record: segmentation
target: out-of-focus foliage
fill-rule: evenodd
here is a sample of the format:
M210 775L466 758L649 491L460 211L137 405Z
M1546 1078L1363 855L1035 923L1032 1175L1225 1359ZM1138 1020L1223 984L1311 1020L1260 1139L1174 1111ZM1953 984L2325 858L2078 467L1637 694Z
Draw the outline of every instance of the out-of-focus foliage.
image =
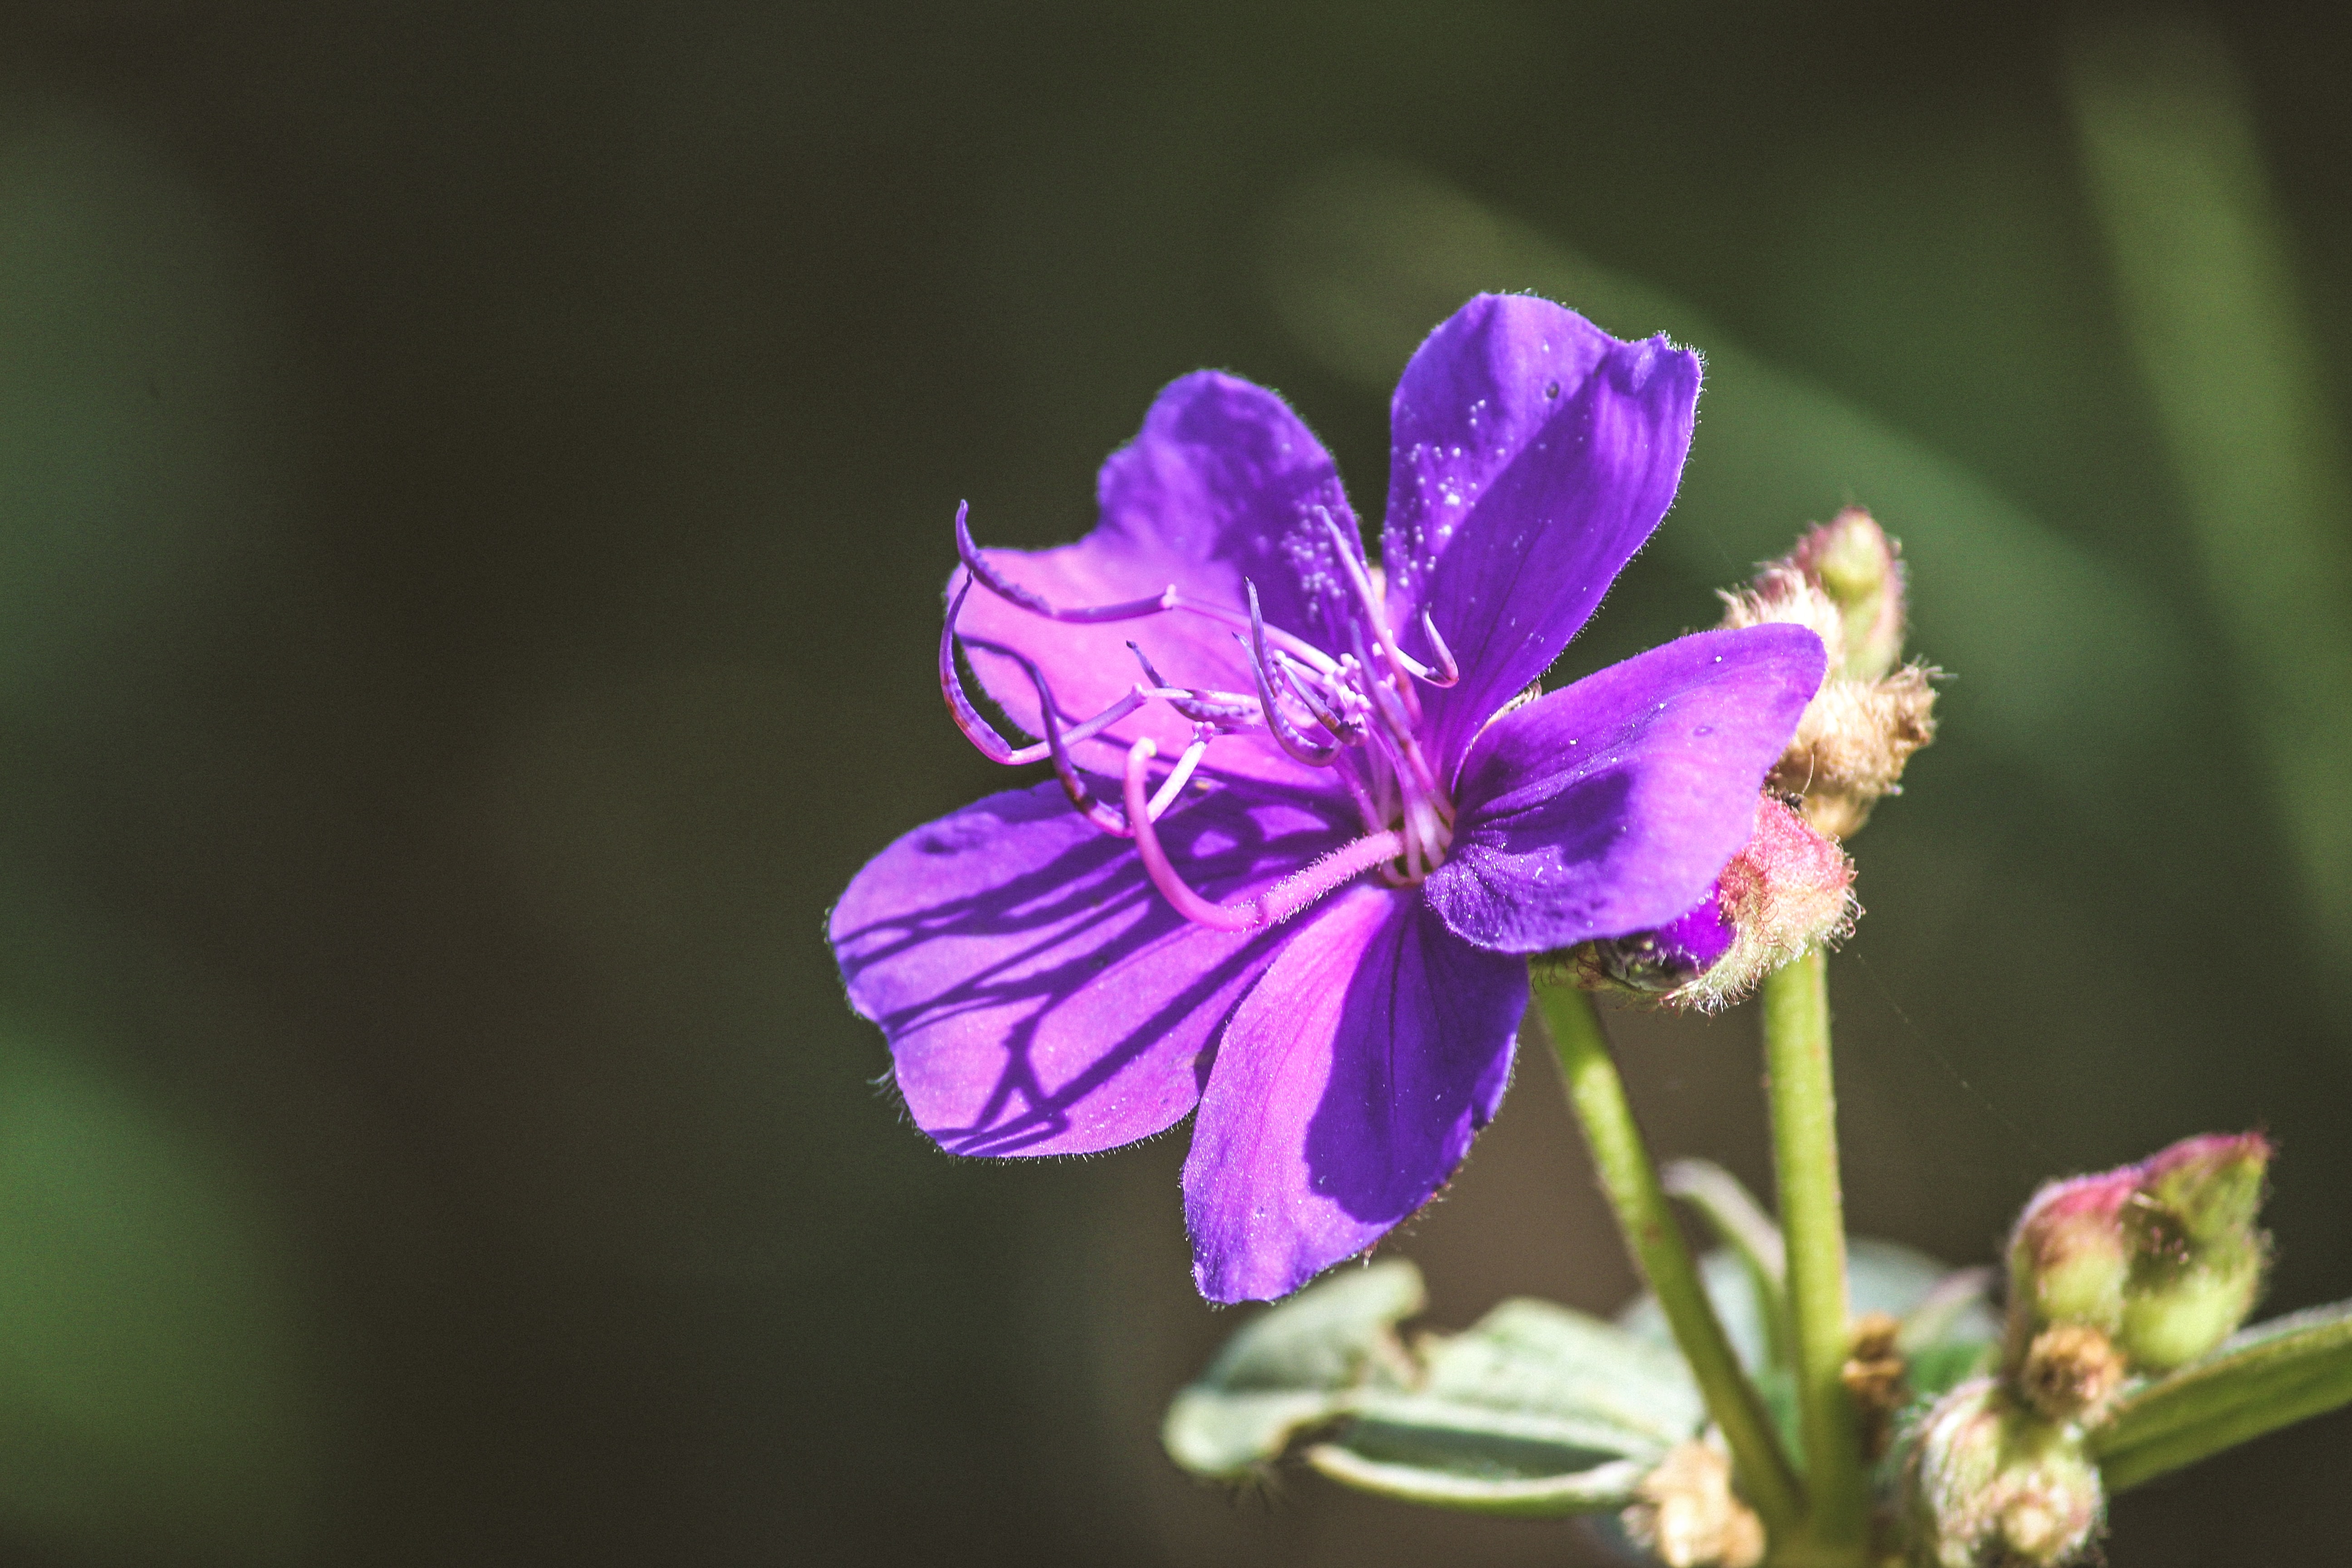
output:
M0 1518L37 1540L69 1540L194 1562L274 1563L298 1558L318 1477L297 1305L288 1298L284 1247L242 1181L194 1130L173 1126L126 1083L12 1026L0 1040Z
M282 7L204 0L26 0L0 12L0 1013L21 1020L0 1079L0 1215L72 1215L62 1231L0 1225L0 1296L52 1325L0 1347L0 1433L27 1432L68 1390L97 1446L8 1451L0 1559L54 1568L288 1557L315 1563L1562 1563L1587 1548L1565 1525L1418 1514L1307 1479L1266 1509L1194 1488L1158 1450L1159 1414L1232 1327L1191 1297L1171 1193L1181 1141L1059 1167L945 1161L894 1111L878 1038L847 1013L819 933L829 900L889 837L1003 783L943 722L930 666L958 500L1005 543L1047 544L1088 525L1094 469L1168 379L1206 363L1281 387L1379 510L1386 391L1414 337L1475 288L1544 288L1622 331L1671 331L1713 363L1685 500L1568 661L1583 669L1717 617L1712 593L1850 500L1910 541L1920 654L1949 668L1944 732L1859 840L1864 921L1833 970L1853 1222L1947 1258L1975 1258L2043 1176L2112 1164L2200 1127L2266 1125L2278 1140L2272 1313L2352 1292L2350 1037L2308 868L2338 828L2280 702L2324 739L2352 721L2321 668L2345 521L2309 479L2340 446L2352 320L2339 16L2256 4L2210 12L2188 80L2227 83L2219 141L2102 140L2095 52L2047 8L1442 4L828 8L730 0ZM1444 1305L1538 1295L1598 1313L1633 1292L1544 1066L1532 1062L1448 1197L1399 1237ZM2352 1531L2336 1416L2120 1500L2113 1560L2203 1565L2308 1561ZM1751 1025L1628 1021L1623 1067L1663 1155L1706 1153L1759 1184ZM2174 219L2227 237L2189 273L2135 270L2130 170L2220 147L2262 182Z

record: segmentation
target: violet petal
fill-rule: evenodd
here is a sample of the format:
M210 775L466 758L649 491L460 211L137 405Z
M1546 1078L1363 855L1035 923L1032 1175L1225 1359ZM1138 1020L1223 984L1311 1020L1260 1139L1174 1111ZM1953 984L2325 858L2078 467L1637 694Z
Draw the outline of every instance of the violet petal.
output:
M1111 1148L1164 1130L1193 1107L1215 1033L1237 998L1301 926L1244 933L1216 932L1185 922L1150 886L1131 842L1105 837L1070 809L1057 783L993 795L898 839L859 872L831 915L830 934L855 1009L882 1026L893 1054L897 1081L917 1124L951 1152L1001 1155L1066 1154ZM1261 891L1352 835L1304 804L1237 784L1181 802L1160 825L1192 879L1213 899Z
M1491 1119L1507 1081L1515 1031L1528 999L1525 963L1464 945L1411 893L1360 883L1323 904L1236 1009L1202 1104L1183 1178L1199 1289L1213 1301L1273 1299L1295 1289L1320 1270L1368 1247L1423 1205L1459 1165L1475 1131Z
M1107 460L1098 478L1099 523L1077 543L1038 552L986 550L988 563L1011 581L1063 608L1137 599L1175 584L1185 598L1232 611L1231 624L1181 611L1095 626L1055 622L1026 612L982 589L964 606L967 651L986 690L1030 734L1040 733L1034 691L1017 665L984 646L997 643L1025 654L1042 668L1059 704L1073 717L1099 712L1132 685L1137 666L1124 646L1132 640L1170 679L1188 687L1251 692L1254 677L1234 634L1248 626L1244 579L1256 584L1267 624L1319 644L1329 638L1331 616L1345 613L1346 592L1329 560L1332 542L1316 510L1327 510L1350 536L1357 529L1331 458L1308 429L1276 395L1231 375L1203 371L1175 381L1155 400L1136 439ZM1219 742L1204 765L1214 771L1289 780L1314 777L1260 733ZM1107 731L1097 761L1147 735L1171 756L1192 738L1188 721L1159 703Z
M1822 677L1825 657L1819 637L1801 626L1773 625L1693 635L1640 655L1498 718L1472 744L1460 773L1457 824L1450 858L1423 883L1430 902L1464 940L1501 952L1531 953L1664 925L1697 903L1750 833L1759 788Z
M1462 667L1459 685L1422 694L1428 713L1423 734L1441 779L1450 777L1484 721L1543 672L1590 616L1621 568L1654 531L1672 500L1689 444L1699 383L1699 361L1660 338L1623 344L1565 308L1535 298L1486 295L1474 300L1437 329L1412 357L1394 395L1389 511L1383 539L1391 621L1416 658L1432 659L1414 626L1425 608Z

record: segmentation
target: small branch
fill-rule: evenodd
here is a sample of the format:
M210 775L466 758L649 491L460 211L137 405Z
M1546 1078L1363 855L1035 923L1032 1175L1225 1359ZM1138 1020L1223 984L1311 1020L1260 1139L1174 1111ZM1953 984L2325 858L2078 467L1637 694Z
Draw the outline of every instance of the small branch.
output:
M1801 1528L1804 1498L1758 1392L1741 1367L1709 1300L1662 1188L1593 1008L1585 994L1568 985L1538 985L1536 995L1565 1079L1568 1097L1591 1148L1602 1186L1633 1257L1655 1296L1714 1419L1726 1436L1744 1493L1775 1542L1792 1540Z
M1807 1522L1811 1543L1828 1553L1858 1549L1867 1537L1870 1501L1853 1411L1841 1374L1849 1352L1846 1264L1824 952L1818 947L1768 977L1761 994L1780 1226L1785 1240L1797 1394L1811 1510Z

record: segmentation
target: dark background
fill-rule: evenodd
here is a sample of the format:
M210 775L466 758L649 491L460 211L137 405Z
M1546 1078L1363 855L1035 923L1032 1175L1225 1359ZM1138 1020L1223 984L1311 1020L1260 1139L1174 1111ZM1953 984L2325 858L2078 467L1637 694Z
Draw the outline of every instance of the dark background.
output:
M1541 287L1627 335L1668 327L1716 365L1685 501L1567 662L1581 670L1715 617L1710 590L1849 499L1877 507L1919 569L1918 649L1950 668L1946 736L1856 845L1869 917L1832 970L1854 1221L1962 1262L1984 1258L2038 1179L2131 1159L2189 1131L2265 1125L2278 1137L2275 1309L2352 1293L2352 1043L2324 859L2279 804L2256 668L2292 668L2352 616L2317 548L2318 611L2234 618L2211 562L2344 539L2341 511L2284 542L2196 503L2198 462L2162 405L2070 111L2084 45L2156 25L2021 5L1444 4L807 7L730 3L264 5L17 0L0 24L0 1560L34 1564L1564 1562L1589 1549L1571 1527L1423 1515L1307 1479L1238 1500L1182 1480L1155 1447L1163 1402L1237 1321L1192 1297L1174 1184L1182 1136L1098 1160L1030 1167L950 1161L898 1116L878 1036L846 1012L820 929L836 890L889 837L1003 782L944 721L929 668L956 501L990 542L1046 544L1089 525L1092 471L1174 374L1219 364L1279 387L1329 441L1370 515L1385 477L1385 389L1417 334L1475 288ZM2315 472L2339 463L2352 294L2341 13L2238 4L2186 34L2252 132L2286 272L2272 298L2320 371ZM1606 1311L1632 1290L1546 1064L1533 1061L1459 1182L1389 1246L1423 1265L1445 1324L1523 1291ZM2109 1554L2129 1565L2322 1562L2352 1532L2352 1426L2339 1415L2119 1500ZM1655 1142L1767 1179L1751 1017L1622 1020L1620 1043ZM2339 688L2302 716L2322 738L2343 716Z

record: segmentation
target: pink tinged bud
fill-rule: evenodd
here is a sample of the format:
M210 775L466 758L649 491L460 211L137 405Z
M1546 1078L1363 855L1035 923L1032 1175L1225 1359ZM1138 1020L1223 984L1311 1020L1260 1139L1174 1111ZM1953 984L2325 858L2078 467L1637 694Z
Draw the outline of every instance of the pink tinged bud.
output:
M2272 1147L2262 1133L2210 1135L2181 1141L2144 1163L2143 1197L2129 1215L2138 1247L2118 1342L2137 1366L2152 1371L2168 1370L2196 1359L2220 1345L2248 1317L2261 1291L2269 1255L2268 1240L2256 1226Z
M2045 1184L2029 1203L2011 1237L2010 1250L2011 1333L2019 1350L2043 1325L2053 1322L2084 1323L2113 1334L2121 1325L2125 1289L2132 1270L2132 1250L2121 1213L2137 1191L2137 1167Z
M2051 1324L2080 1324L2107 1334L2134 1371L2167 1371L2213 1350L2245 1320L2259 1294L2268 1257L2267 1240L2256 1225L2271 1150L2267 1138L2253 1134L2201 1136L2183 1141L2133 1166L2046 1185L2027 1206L2011 1240L2010 1363L2018 1370L2039 1334Z
M1713 1012L1743 998L1765 976L1818 942L1839 940L1850 930L1858 910L1851 891L1854 868L1843 850L1769 795L1759 797L1750 839L1726 867L1706 899L1661 929L1587 945L1571 955L1570 968L1578 982L1595 987L1621 987L1652 995L1674 1006Z
M1843 644L1840 670L1847 679L1868 681L1886 676L1900 660L1906 629L1905 574L1898 549L1864 509L1846 508L1828 523L1809 530L1788 560L1839 607Z
M2093 1542L2104 1520L2104 1492L2097 1468L2085 1451L2077 1426L2042 1420L1991 1379L1978 1379L1951 1389L1906 1435L1903 1469L1904 1520L1912 1536L1916 1560L1946 1568L1990 1568L1996 1563L2051 1568L2075 1560Z
M2251 1235L2261 1205L2273 1147L2265 1134L2252 1132L2239 1135L2207 1134L2182 1140L2150 1158L2143 1166L2148 1196L2179 1219L2191 1246L2208 1246Z

